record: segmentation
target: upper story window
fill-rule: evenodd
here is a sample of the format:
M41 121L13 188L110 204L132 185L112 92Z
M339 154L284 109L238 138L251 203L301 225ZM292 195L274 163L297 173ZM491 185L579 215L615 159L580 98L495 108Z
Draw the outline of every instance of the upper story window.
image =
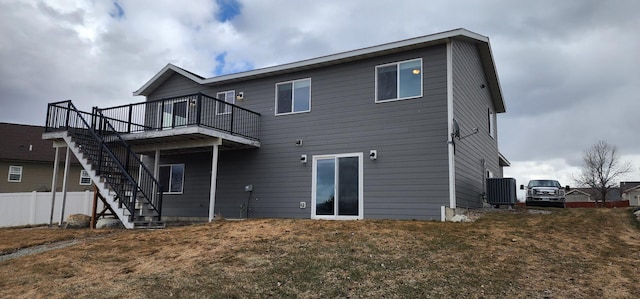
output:
M276 115L289 114L305 112L309 112L311 108L311 78L306 79L297 80L279 83L276 84Z
M8 178L8 182L21 182L23 167L21 166L10 166L9 169Z
M227 104L227 103L231 104L235 104L235 90L230 90L232 91L219 92L216 97L221 102L217 102L216 109L216 115L227 114L231 113L232 109L232 106Z
M422 96L422 59L415 59L406 61L376 66L376 102L382 102L414 98Z
M491 108L488 108L488 125L489 135L493 138L495 138L495 115Z
M80 174L80 178L79 185L91 185L91 179L88 172L85 170L81 170Z

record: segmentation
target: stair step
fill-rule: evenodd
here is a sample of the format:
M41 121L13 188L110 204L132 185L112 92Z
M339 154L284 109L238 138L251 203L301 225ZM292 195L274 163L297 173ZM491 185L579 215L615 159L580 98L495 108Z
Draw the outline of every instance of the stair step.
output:
M159 229L164 228L166 227L166 223L162 221L134 221L133 224L134 224L134 228L139 229Z
M144 195L142 189L138 189L137 196L133 199L133 192L139 187L136 182L132 183L127 180L127 170L135 178L139 170L135 160L129 160L130 155L135 153L125 151L125 156L121 158L122 149L128 150L127 145L122 143L116 134L104 135L104 132L97 132L108 147L117 155L115 159L110 156L103 150L99 140L94 137L89 129L71 129L66 132L66 139L69 147L73 148L83 165L94 179L99 179L95 184L119 217L127 227L150 229L165 228L165 223L160 218L159 214L152 203ZM123 169L117 159L124 159L134 162L129 169ZM132 214L126 207L135 199L135 208Z

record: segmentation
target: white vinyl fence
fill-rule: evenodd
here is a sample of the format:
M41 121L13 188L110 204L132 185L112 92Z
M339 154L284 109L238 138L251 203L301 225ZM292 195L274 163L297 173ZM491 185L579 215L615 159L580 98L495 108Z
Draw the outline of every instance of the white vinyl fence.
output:
M51 192L37 192L14 193L0 193L0 227L49 224L51 213L52 196ZM92 212L93 196L93 192L87 191L82 192L67 192L66 202L64 210L64 222L70 214L84 214L90 216ZM63 200L63 196L62 192L56 192L53 219L53 224L58 224L61 218L61 209ZM98 213L102 210L103 206L102 202L98 200Z

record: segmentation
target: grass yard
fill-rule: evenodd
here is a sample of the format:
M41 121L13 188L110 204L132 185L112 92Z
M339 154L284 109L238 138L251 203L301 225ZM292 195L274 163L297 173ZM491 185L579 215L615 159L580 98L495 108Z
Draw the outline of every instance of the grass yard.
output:
M280 298L614 298L637 298L640 293L640 226L628 209L551 209L551 214L531 214L525 207L510 211L487 213L473 223L371 220L357 221L332 221L273 219L261 219L242 221L221 221L205 224L148 231L100 231L39 228L19 229L0 229L0 255L21 248L56 241L76 239L81 241L73 246L16 258L0 262L0 298Z

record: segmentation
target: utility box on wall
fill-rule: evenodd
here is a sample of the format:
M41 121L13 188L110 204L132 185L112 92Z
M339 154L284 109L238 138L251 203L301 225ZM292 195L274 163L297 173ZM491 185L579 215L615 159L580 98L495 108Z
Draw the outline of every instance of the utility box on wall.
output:
M517 199L516 190L516 180L513 178L487 178L487 202L492 205L508 205L512 206L516 204Z

